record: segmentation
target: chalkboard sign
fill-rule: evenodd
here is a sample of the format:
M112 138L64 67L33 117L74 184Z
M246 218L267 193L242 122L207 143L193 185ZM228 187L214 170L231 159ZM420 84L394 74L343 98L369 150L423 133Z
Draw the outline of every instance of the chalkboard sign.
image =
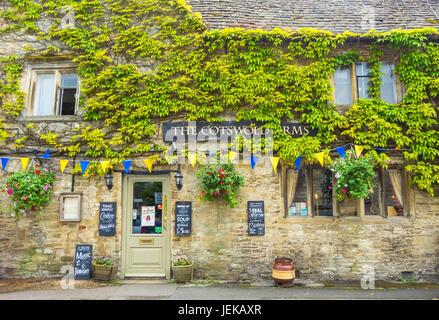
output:
M99 236L114 236L115 234L116 220L116 202L101 202L100 204L99 217Z
M248 234L251 236L256 236L265 235L264 209L264 201L248 201Z
M90 274L92 258L92 245L77 245L76 248L75 258L74 271L74 280L90 280Z
M178 235L183 236L187 236L191 234L191 214L192 206L191 202L184 202L178 201L176 202L175 213L175 234Z

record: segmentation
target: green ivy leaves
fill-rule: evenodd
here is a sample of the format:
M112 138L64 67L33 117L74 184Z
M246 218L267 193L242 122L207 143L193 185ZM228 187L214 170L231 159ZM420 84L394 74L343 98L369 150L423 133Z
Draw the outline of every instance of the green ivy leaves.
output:
M192 13L185 1L145 0L50 0L39 3L28 0L10 0L12 7L0 14L9 24L0 33L21 29L38 35L39 39L50 42L42 52L32 48L31 54L48 56L74 52L81 81L81 101L85 122L67 145L60 145L53 134L45 133L40 139L73 156L81 152L92 157L105 157L116 162L132 155L150 150L151 137L157 133L157 122L172 115L183 116L188 120L218 121L225 114L234 114L236 120L261 120L274 134L273 148L283 159L291 161L301 155L308 156L323 149L327 149L342 139L364 146L382 165L386 159L385 155L375 153L374 147L402 148L407 167L414 175L413 181L421 188L432 194L439 173L437 163L439 148L437 108L439 85L439 45L429 40L429 36L438 33L436 29L398 30L387 32L371 32L363 36L347 32L340 34L311 29L300 29L296 31L277 29L271 31L232 29L207 31L199 15ZM369 88L370 100L358 99L346 114L339 113L332 103L333 88L330 79L338 66L347 67L362 59L347 39L366 39L370 44L369 66L372 74ZM24 106L25 96L18 85L23 66L17 57L8 57L1 60L0 95L3 111L9 116L19 116ZM403 101L393 106L380 100L381 62L385 45L398 53L395 70L406 91ZM317 136L294 139L284 133L280 126L281 120L299 120L318 131ZM66 5L73 9L75 17L75 28L61 28L58 22ZM53 23L48 32L39 31L36 24L43 12L47 13ZM6 139L7 133L0 130L0 138Z

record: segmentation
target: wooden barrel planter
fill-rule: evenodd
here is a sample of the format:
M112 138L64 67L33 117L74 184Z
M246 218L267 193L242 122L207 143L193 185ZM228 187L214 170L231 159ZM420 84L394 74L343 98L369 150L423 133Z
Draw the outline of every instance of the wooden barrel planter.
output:
M115 266L97 265L93 265L92 271L93 277L94 279L104 281L108 281L112 280L114 276Z
M291 286L295 277L295 268L292 259L283 257L279 257L281 258L276 258L273 266L272 275L275 283L283 287L287 287Z
M193 265L191 264L192 265L188 265L172 266L173 277L177 283L191 282L193 278Z

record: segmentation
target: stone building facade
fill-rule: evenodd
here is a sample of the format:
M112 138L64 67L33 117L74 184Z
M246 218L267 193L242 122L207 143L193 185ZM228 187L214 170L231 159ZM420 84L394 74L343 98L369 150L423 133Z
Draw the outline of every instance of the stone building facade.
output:
M254 168L241 157L236 166L237 171L244 176L245 184L240 190L240 205L231 209L224 201L198 202L199 183L195 176L198 166L192 166L187 157L181 167L183 185L179 190L175 183L176 165L155 165L150 174L142 158L133 162L128 175L122 166L113 168L113 187L109 190L103 177L86 177L80 174L72 174L72 160L62 173L58 161L67 157L53 154L51 158L38 160L30 153L35 162L54 171L56 177L51 203L39 214L33 214L16 220L9 215L0 216L0 278L59 277L65 272L64 266L73 266L76 244L89 244L93 245L93 256L108 256L117 267L117 276L121 278L138 277L157 277L172 278L171 265L177 258L186 257L194 262L196 278L235 281L257 281L270 279L274 258L284 256L293 258L297 277L324 280L359 280L373 270L375 279L396 280L406 271L415 279L437 282L439 271L439 201L409 183L410 177L402 172L404 196L403 214L374 214L366 202L357 201L341 204L331 200L331 213L325 216L318 212L319 205L315 203L313 188L313 177L323 175L321 165L304 162L301 170L306 173L303 192L308 207L307 216L296 215L290 209L293 202L289 189L289 172L293 167L282 161L274 169L269 157L262 157ZM136 183L159 183L162 189L160 202L155 203L156 210L160 210L162 219L159 231L144 234L133 229L133 215ZM62 141L71 137L82 121L80 112L75 115L49 116L22 116L14 121L5 121L9 129L17 128L21 132L28 132L26 128L29 122L35 123L31 131L37 136L49 131L59 134ZM55 62L48 58L27 60L21 76L20 89L27 93L26 102L30 105L33 73L37 68L44 70L55 64L57 69L74 69L72 59L63 57ZM26 43L38 48L41 41L24 32L19 38L14 34L1 35L0 53L22 55ZM247 201L264 201L265 233L260 236L249 236ZM81 196L81 221L64 221L60 219L61 195L78 192ZM99 236L99 209L102 202L116 202L115 236ZM183 200L192 204L191 231L189 236L178 236L175 229L175 205ZM0 153L10 159L6 169L0 172L1 179L12 172L22 170L20 159L30 154L14 153L14 146L0 142ZM152 138L158 144L165 145L162 136L164 123L179 123L185 118L176 116L156 122L157 135ZM40 156L48 146L34 138L32 145L26 145L25 151L38 150ZM348 48L354 47L367 59L370 46L360 42L348 44ZM390 154L392 168L398 168L404 162L400 153L395 152ZM189 1L195 11L207 10L207 1ZM407 21L397 20L402 11L395 10L391 26L406 26ZM214 27L222 27L223 20L217 23L216 13L211 10L209 23ZM403 89L397 78L395 84L395 99L401 99ZM383 61L394 61L394 52L384 50ZM409 21L420 25L424 25L423 17ZM256 27L275 26L275 22L264 23ZM382 171L382 183L391 184ZM301 177L296 177L297 193L300 186ZM313 2L305 2L309 5L301 7L304 13ZM154 69L154 64L145 64L144 69ZM3 192L1 202L7 202L8 196ZM233 121L233 114L224 114L225 118ZM276 23L284 23L282 19L274 17ZM405 6L409 6L409 1L401 1ZM253 24L240 24L242 28ZM313 15L309 14L304 17L311 19Z

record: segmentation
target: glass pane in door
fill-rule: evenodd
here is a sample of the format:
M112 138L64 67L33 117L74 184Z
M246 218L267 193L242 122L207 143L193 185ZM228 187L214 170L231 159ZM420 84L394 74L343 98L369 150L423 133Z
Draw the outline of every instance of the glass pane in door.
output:
M163 187L162 182L134 182L133 187L132 233L133 234L162 234L162 189Z

